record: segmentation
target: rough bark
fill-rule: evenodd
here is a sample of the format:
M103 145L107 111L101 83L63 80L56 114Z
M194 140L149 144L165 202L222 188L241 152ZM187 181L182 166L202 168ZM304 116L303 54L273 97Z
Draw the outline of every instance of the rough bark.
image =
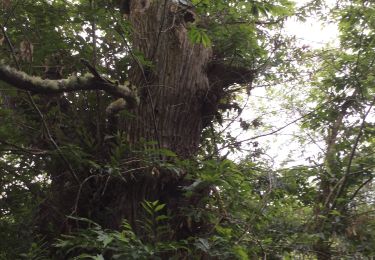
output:
M207 68L211 55L211 49L199 44L192 43L188 38L188 23L185 19L184 11L174 12L175 3L171 1L159 0L157 1L131 1L129 19L133 27L132 49L142 53L145 59L153 64L147 68L135 60L130 77L130 82L138 87L140 98L139 106L129 111L135 115L132 120L119 118L117 128L125 132L130 144L135 146L143 141L157 141L157 148L165 148L173 151L180 157L186 159L192 158L196 153L199 147L203 124L205 99L210 91ZM137 230L136 219L138 219L140 202L145 199L152 200L159 200L167 204L168 209L176 216L180 208L192 204L199 205L199 195L189 199L184 197L181 188L190 183L184 179L184 174L177 174L160 168L158 174L153 174L151 169L137 172L137 178L128 181L124 188L124 184L118 185L114 182L111 190L123 192L108 196L109 203L116 211L111 222L118 224L122 218L127 218ZM184 219L175 218L172 224L175 228L177 237L186 237L200 229L200 223L188 228L184 223Z
M187 23L184 19L183 13L172 12L174 3L170 1L161 0L150 3L146 2L143 7L141 2L132 1L131 9L129 18L133 26L134 31L132 44L134 49L143 53L146 60L152 61L152 66L148 68L142 68L136 64L130 81L140 86L141 100L140 104L134 112L136 116L133 121L125 122L121 128L125 129L129 135L129 139L136 142L142 139L157 141L161 147L172 150L182 157L190 157L196 153L200 141L200 137L203 126L202 121L204 98L210 92L207 74L207 67L211 54L211 50L201 45L192 43L187 36Z

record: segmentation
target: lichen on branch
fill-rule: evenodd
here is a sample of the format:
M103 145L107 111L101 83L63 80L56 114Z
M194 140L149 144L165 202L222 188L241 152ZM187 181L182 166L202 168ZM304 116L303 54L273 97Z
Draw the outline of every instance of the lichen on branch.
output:
M0 80L5 82L17 88L35 93L46 94L69 92L73 92L85 90L102 90L116 97L125 99L128 108L134 108L139 102L139 100L136 92L132 90L126 85L120 85L120 84L102 80L103 79L90 74L86 74L82 76L71 76L65 79L54 80L46 79L42 79L41 77L31 76L23 72L10 67L1 62L0 63Z

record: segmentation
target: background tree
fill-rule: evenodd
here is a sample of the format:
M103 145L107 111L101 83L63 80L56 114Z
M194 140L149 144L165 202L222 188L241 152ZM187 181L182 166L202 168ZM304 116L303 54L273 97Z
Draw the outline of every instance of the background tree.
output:
M317 86L321 91L313 93L313 99L323 97L316 114L309 125L320 131L324 137L326 146L323 158L324 165L321 169L319 194L316 199L315 214L316 214L315 229L321 236L316 245L318 259L329 259L332 254L331 250L337 250L334 245L334 241L343 237L353 239L350 229L353 222L358 216L369 214L363 212L357 205L356 198L358 192L372 180L372 155L373 144L366 133L372 128L370 116L374 103L373 85L369 81L371 81L373 68L372 35L370 3L360 1L356 2L343 2L339 4L334 12L339 22L341 46L341 51L326 51L322 57L322 71L317 74ZM367 250L364 244L363 250ZM329 59L334 61L328 63Z

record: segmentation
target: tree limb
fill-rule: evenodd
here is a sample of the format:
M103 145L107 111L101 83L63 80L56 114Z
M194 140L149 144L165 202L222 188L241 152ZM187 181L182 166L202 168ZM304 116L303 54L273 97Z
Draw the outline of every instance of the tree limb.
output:
M116 83L113 83L108 80L102 80L104 78L89 74L80 77L76 76L71 76L65 79L57 80L43 79L39 77L31 76L8 66L0 62L0 80L5 82L17 88L36 93L44 94L48 94L79 91L86 90L102 90L114 96L122 98L127 102L127 108L134 108L139 102L138 98L135 92L131 90L127 85L120 85Z

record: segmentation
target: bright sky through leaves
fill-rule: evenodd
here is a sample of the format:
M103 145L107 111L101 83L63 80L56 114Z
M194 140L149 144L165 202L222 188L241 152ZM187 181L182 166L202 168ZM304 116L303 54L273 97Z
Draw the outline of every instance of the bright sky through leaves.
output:
M268 143L267 155L274 166L278 166L287 160L289 155L293 154L293 160L287 165L307 164L306 158L316 155L320 149L315 145L310 145L310 147L304 147L301 149L300 145L294 138L297 133L301 131L297 124L293 124L274 135L267 136L260 139L261 144ZM299 46L304 46L311 49L320 49L329 46L334 47L338 45L338 29L336 24L324 22L315 17L309 17L304 22L295 18L289 19L286 23L285 32L290 36L294 36ZM269 115L266 119L266 123L273 125L273 129L277 129L284 126L300 116L297 114L292 118L284 112L282 107L283 97L270 99L266 89L261 87L253 90L250 97L250 102L256 106L260 104L265 107L270 106L267 110L282 111L273 115ZM253 105L249 105L250 109L243 112L243 117L248 120L254 119ZM251 138L254 134L245 133L242 139ZM302 6L309 1L298 1L297 7ZM330 0L326 2L330 7L334 5L334 1ZM324 144L319 144L323 146ZM302 150L304 151L302 155Z

